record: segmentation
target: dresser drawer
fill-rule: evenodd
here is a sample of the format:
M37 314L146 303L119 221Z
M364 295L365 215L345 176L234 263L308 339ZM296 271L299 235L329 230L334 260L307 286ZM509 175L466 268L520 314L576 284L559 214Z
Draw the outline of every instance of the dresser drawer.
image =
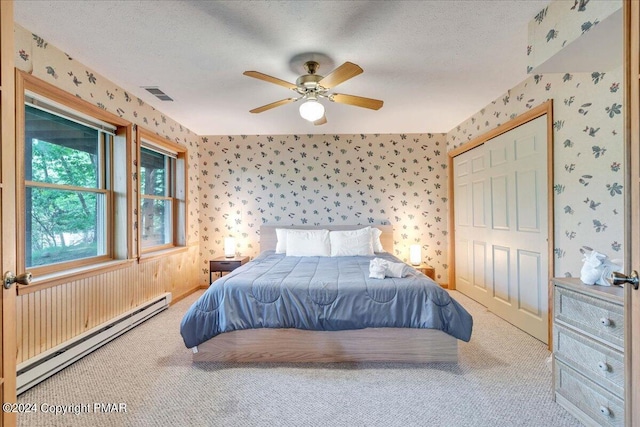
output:
M594 425L611 426L624 426L624 406L623 401L558 360L556 360L555 365L554 379L557 401L563 406L578 417L584 420L583 413L589 419L594 420ZM575 413L575 409L579 410L583 414ZM569 405L564 404L566 400Z
M216 272L222 274L222 272L231 272L250 261L248 256L243 257L239 257L230 258L222 257L218 258L209 261L209 284L211 284L213 279L213 273Z
M623 352L624 342L624 319L623 306L588 295L575 292L565 288L556 286L554 300L554 315L556 320L600 339L619 350Z
M610 348L560 325L556 324L554 328L554 335L553 344L555 357L578 371L621 398L624 398L624 358L622 353Z
M223 261L219 261L213 260L215 261L210 261L210 270L212 271L225 272L229 272L234 270L242 265L242 261L238 260Z

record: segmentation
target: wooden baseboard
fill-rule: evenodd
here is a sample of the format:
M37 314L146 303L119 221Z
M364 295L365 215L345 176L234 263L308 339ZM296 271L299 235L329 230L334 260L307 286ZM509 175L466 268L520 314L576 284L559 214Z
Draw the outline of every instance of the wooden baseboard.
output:
M178 296L173 297L173 293L172 295L172 299L170 305L174 305L176 303L201 289L207 289L200 286L198 286L189 290Z

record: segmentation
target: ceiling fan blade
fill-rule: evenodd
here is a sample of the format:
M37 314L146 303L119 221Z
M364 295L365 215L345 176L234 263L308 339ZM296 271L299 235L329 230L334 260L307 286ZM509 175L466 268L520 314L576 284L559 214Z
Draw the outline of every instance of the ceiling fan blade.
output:
M350 62L345 62L322 79L318 84L324 88L329 89L334 87L351 78L355 77L363 72L362 68L355 64Z
M381 100L374 99L357 96L342 94L333 94L328 98L332 101L340 103L347 104L370 109L376 110L380 109L383 105L383 101Z
M279 85L287 88L295 91L298 87L294 84L256 71L245 71L243 74L247 76Z
M314 125L319 126L317 125L322 125L327 123L326 115L323 115L323 117L313 122Z
M260 113L273 108L293 102L297 100L296 98L287 98L256 108L249 111L252 113Z

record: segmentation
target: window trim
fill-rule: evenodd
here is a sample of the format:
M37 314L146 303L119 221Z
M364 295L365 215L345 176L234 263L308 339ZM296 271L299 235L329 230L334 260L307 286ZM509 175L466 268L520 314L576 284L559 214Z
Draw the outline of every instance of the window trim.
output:
M25 101L24 103L34 108L42 110L54 115L96 130L108 133L114 136L117 129L117 127L109 123L78 111L70 112L66 110L66 106L53 102L45 97L33 92L27 93L28 89L25 92Z
M137 126L136 145L137 171L136 175L138 179L136 191L137 195L137 201L136 206L138 211L137 226L137 247L139 259L159 256L157 255L171 254L176 250L181 250L187 246L186 237L186 230L188 222L187 198L188 190L188 151L186 147L162 138L156 134L142 127ZM170 176L168 184L174 195L153 197L154 200L161 199L172 199L172 214L173 230L172 243L153 246L146 248L142 248L141 205L142 199L146 198L140 191L141 184L140 180L141 174L141 151L143 147L167 156L175 158L175 166L169 174Z
M102 265L106 262L130 259L133 252L131 227L132 217L132 201L131 164L130 159L131 147L132 123L22 71L16 69L16 175L17 181L16 202L17 219L16 223L17 233L17 271L26 271L25 239L26 235L24 213L25 208L26 186L24 165L25 155L25 106L26 96L42 97L53 104L68 108L76 112L106 123L116 128L113 145L122 144L126 161L122 166L113 161L113 168L107 188L110 194L106 199L109 221L108 228L111 232L107 234L107 254L94 257L47 265L28 268L36 277L42 275L48 276L43 282L52 282L51 286L57 284L61 277L72 276L78 268ZM123 175L128 182L124 185L125 199L119 206L126 206L126 218L116 221L115 174ZM125 230L124 238L117 242L110 236ZM118 186L122 193L123 186Z

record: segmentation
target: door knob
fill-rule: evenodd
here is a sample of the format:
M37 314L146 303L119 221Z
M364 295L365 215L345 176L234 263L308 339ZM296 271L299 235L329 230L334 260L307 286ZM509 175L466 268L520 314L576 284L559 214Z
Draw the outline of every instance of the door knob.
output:
M631 284L636 291L639 287L639 277L637 271L634 270L629 276L622 273L616 272L612 272L611 276L607 279L611 285L622 286L626 283Z
M10 289L13 283L17 283L25 285L30 285L32 277L32 273L28 272L21 274L16 276L13 272L7 271L4 276L4 289Z

